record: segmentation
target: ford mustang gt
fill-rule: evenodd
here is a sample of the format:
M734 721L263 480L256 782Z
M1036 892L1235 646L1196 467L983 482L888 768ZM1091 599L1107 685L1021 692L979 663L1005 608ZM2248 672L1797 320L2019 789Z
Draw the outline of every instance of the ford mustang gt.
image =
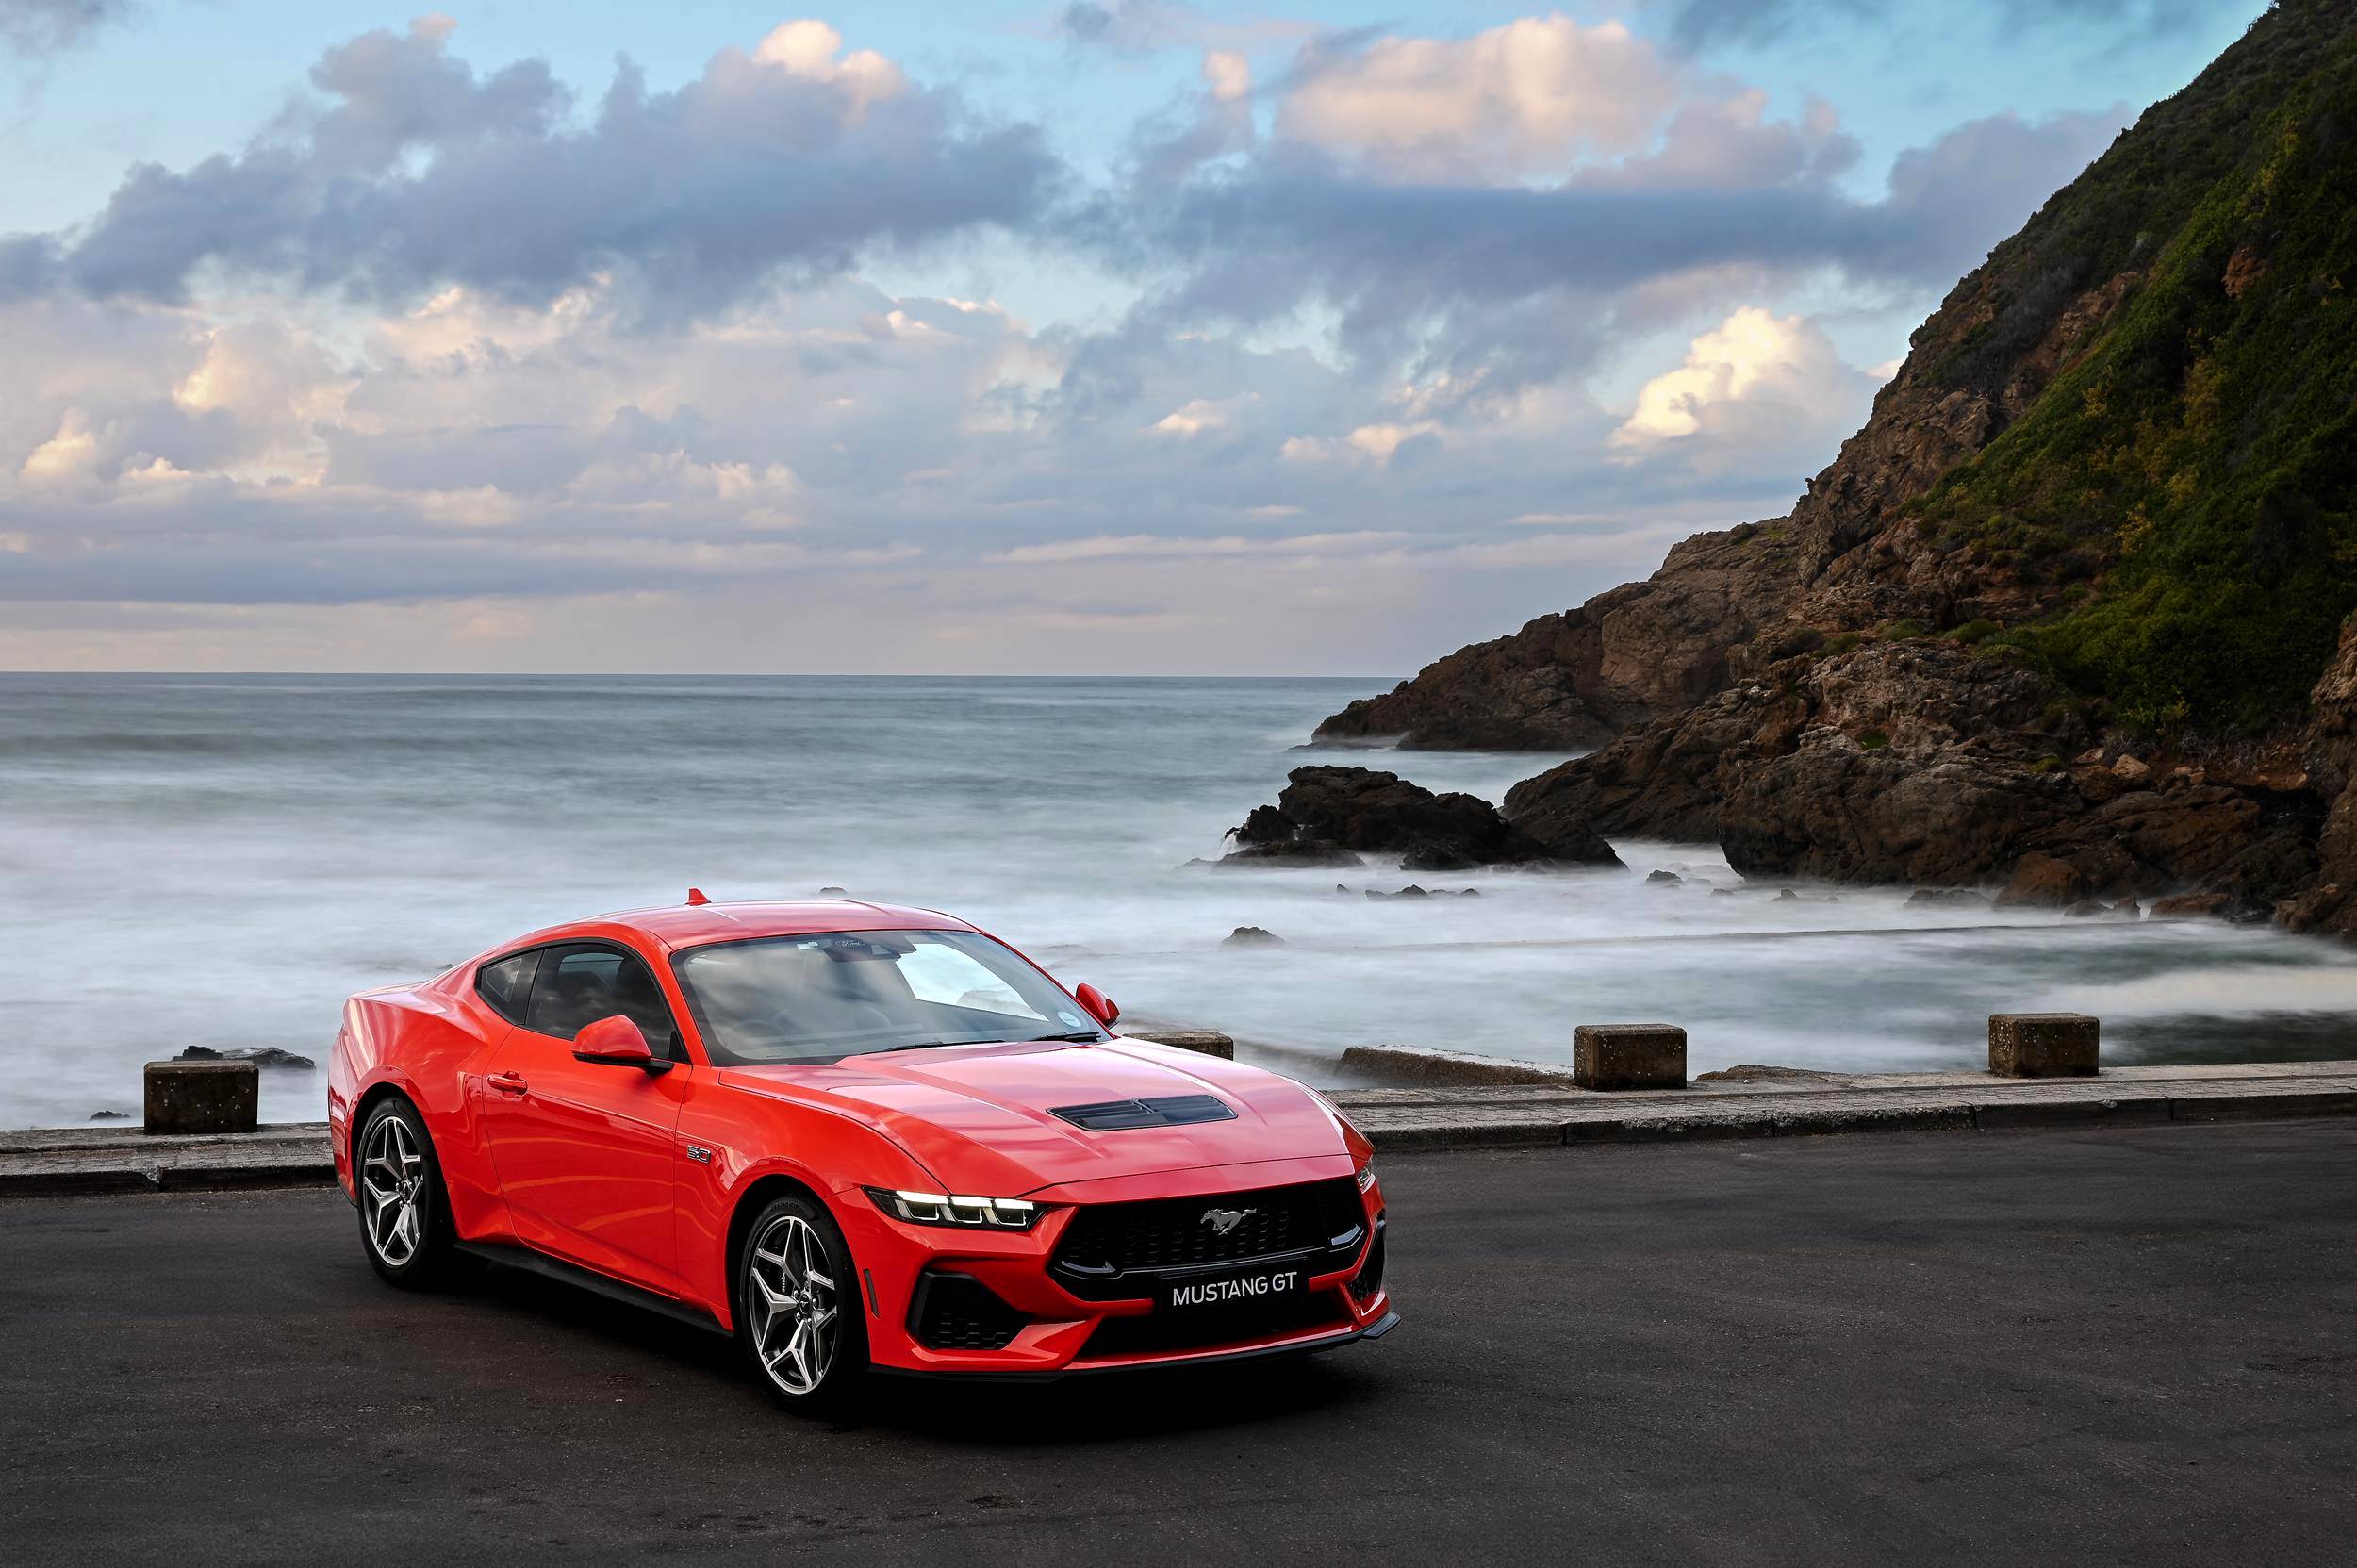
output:
M866 1372L1036 1377L1321 1349L1383 1334L1396 1323L1383 1282L1385 1211L1367 1140L1322 1096L1278 1075L1112 1032L1119 1009L1088 984L1069 993L1025 957L971 925L933 912L849 901L715 903L692 890L685 905L584 919L520 937L424 982L355 995L332 1052L328 1112L338 1179L356 1207L366 1258L392 1284L429 1285L475 1258L552 1273L736 1337L766 1389L789 1407L834 1407Z

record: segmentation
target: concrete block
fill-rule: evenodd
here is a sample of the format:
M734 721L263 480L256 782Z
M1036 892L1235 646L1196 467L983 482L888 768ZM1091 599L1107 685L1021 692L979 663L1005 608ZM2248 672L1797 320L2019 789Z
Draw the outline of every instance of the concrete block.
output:
M1997 1076L2018 1078L2094 1077L2099 1071L2100 1020L2092 1015L2077 1014L1990 1015L1988 1022L1988 1071Z
M1233 1060L1235 1045L1232 1037L1215 1031L1193 1029L1119 1031L1127 1037L1191 1050L1223 1059Z
M258 1125L258 1068L249 1061L163 1061L145 1065L144 1131L151 1134L180 1134L254 1132Z
M1574 1080L1581 1088L1604 1091L1683 1088L1686 1081L1686 1036L1683 1028L1663 1024L1577 1025L1574 1036Z

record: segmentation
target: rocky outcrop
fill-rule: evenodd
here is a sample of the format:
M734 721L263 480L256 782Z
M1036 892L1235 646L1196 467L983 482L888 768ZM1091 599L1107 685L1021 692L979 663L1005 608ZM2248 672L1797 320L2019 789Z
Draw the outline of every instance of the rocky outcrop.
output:
M1317 727L1317 743L1396 742L1402 749L1565 751L1602 743L1624 726L1678 711L1724 684L1729 649L1782 610L1793 583L1794 551L1783 523L1752 525L1696 536L1675 546L1654 577L1601 594L1578 608L1540 618L1511 635L1459 650L1384 695L1356 701Z
M2317 394L2357 366L2357 319L2331 305L2332 280L2357 264L2339 193L2357 173L2357 144L2338 132L2357 96L2357 11L2321 0L2280 0L2193 85L2161 104L1948 294L1855 434L1784 519L1687 540L1652 577L1440 660L1393 691L1355 703L1319 727L1321 741L1395 736L1403 746L1596 748L1510 790L1504 816L1532 838L1588 833L1716 841L1747 875L1947 885L2006 903L2124 916L2143 899L2357 936L2357 647L2348 633L2303 714L2297 700L2357 594L2344 544L2352 506L2347 401Z
M1715 838L1744 875L1985 888L2005 903L2065 906L2085 898L2165 893L2199 884L2252 904L2287 896L2304 883L2316 839L2315 813L2294 793L2108 766L2048 680L2005 652L1927 637L1866 645L1845 654L1783 661L1678 718L1659 722L1514 787L1505 801L1508 819L1536 834L1560 815L1614 833L1654 837Z
M1491 802L1461 793L1436 794L1391 773L1364 768L1313 766L1293 769L1276 805L1258 806L1231 834L1239 849L1224 864L1241 859L1267 862L1301 852L1398 853L1405 869L1426 871L1463 870L1484 866L1561 864L1619 865L1609 844L1593 833L1561 829L1544 838L1510 824Z

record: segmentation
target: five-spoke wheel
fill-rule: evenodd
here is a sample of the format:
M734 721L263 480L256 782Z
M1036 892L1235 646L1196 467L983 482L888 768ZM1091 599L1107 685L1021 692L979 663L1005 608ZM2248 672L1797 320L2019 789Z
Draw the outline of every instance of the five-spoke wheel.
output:
M363 1246L372 1268L386 1279L406 1287L439 1283L455 1266L448 1204L433 1146L419 1111L406 1100L393 1096L378 1101L364 1119L354 1139L354 1178Z
M832 1401L865 1367L866 1348L858 1286L840 1233L823 1209L798 1195L780 1197L764 1208L750 1229L740 1274L740 1330L749 1352L774 1394L787 1405L806 1408Z
M750 1262L751 1312L749 1327L764 1367L788 1395L811 1393L824 1379L839 1339L836 1281L827 1273L824 1249L812 1227L798 1215L779 1217L756 1242Z
M359 1181L365 1237L377 1257L389 1267L398 1269L414 1259L423 1239L423 1217L420 1212L426 1189L426 1165L409 1130L401 1117L388 1115L375 1119L364 1147Z

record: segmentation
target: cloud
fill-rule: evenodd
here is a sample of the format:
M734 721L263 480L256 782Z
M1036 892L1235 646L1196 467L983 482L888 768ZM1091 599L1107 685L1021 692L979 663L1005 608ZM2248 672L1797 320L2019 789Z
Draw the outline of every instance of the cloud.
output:
M1036 126L982 122L948 91L919 87L873 51L843 53L840 36L819 22L786 23L750 50L721 49L699 76L672 92L653 91L625 64L585 124L572 119L570 95L536 59L482 75L448 52L449 22L426 17L402 34L373 31L328 52L310 74L320 100L237 155L217 155L184 170L138 165L89 225L69 235L17 237L0 247L0 287L182 302L198 269L209 265L397 304L453 283L508 299L542 302L605 273L626 272L651 317L719 309L783 269L818 275L843 271L867 251L917 246L983 225L1021 223L1038 215L1061 172Z
M1387 178L1424 181L1506 181L1560 172L1583 155L1631 153L1648 139L1676 99L1678 83L1654 48L1613 21L1588 27L1559 15L1518 20L1462 40L1383 37L1337 47L1317 43L1304 50L1277 110L1278 135L1364 166Z
M124 23L136 15L139 8L132 0L0 0L0 47L28 56L43 55L76 47L104 27Z
M1640 391L1633 410L1610 437L1615 448L1642 450L1699 437L1714 443L1767 444L1822 427L1830 417L1846 427L1875 384L1875 378L1844 364L1820 327L1799 316L1779 317L1759 306L1745 306L1691 341L1680 367L1650 379Z

